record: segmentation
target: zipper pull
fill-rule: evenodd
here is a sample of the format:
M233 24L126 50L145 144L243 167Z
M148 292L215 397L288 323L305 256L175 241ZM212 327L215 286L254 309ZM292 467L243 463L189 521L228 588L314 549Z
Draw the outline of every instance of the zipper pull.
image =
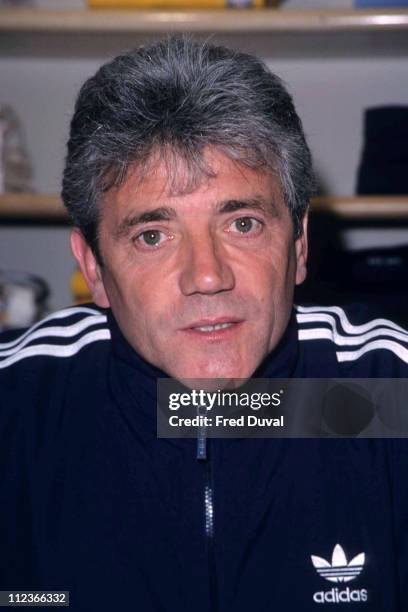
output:
M201 425L198 427L197 442L197 450L196 459L200 461L207 461L207 440L206 429L205 425ZM197 409L197 416L205 416L207 411L206 406L199 405Z

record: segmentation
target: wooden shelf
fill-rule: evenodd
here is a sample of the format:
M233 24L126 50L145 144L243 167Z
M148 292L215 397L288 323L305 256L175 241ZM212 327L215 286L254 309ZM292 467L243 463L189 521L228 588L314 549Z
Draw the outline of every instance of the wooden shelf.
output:
M322 196L312 199L311 212L333 214L341 218L358 219L408 219L408 195L395 197L389 196L330 197ZM2 194L0 198L0 219L19 220L25 219L67 221L68 217L59 197L51 194Z
M334 32L404 30L408 29L408 9L348 10L290 10L266 8L267 9L189 10L56 10L52 11L37 9L0 9L0 32L19 33L33 32L38 33L115 33L181 31L200 32Z
M406 196L379 196L329 197L323 196L317 197L312 200L311 209L312 212L330 213L343 218L370 219L393 219L404 218L408 219L408 195Z
M17 193L7 193L5 194L0 194L0 219L17 219L15 220L30 219L59 220L69 219L60 199L57 195L51 194Z

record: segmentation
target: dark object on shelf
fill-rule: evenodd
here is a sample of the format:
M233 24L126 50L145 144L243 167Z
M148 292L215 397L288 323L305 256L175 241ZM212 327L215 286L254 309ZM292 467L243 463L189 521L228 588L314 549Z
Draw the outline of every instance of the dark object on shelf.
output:
M9 271L0 270L0 330L7 329L23 328L31 325L43 317L46 311L49 289L47 283L41 278L25 272Z
M393 248L377 248L348 252L338 248L325 252L325 257L320 259L319 265L314 267L304 285L297 288L296 299L298 303L317 303L323 305L346 305L352 303L365 304L371 316L387 317L408 328L408 247L397 247Z
M368 195L378 194L383 195L388 194L399 195L408 193L408 106L388 106L366 109L364 117L364 143L361 162L358 172L357 187L357 193Z

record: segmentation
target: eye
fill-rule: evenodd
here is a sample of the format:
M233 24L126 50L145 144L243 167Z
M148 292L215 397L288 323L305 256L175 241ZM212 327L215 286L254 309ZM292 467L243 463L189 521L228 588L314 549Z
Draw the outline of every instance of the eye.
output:
M245 234L256 231L261 229L263 223L257 219L253 217L245 216L234 220L230 227L232 231L240 233Z
M136 242L143 247L148 247L152 248L160 246L165 239L166 239L166 235L161 231L153 229L149 229L140 233L140 234L136 236L135 241Z

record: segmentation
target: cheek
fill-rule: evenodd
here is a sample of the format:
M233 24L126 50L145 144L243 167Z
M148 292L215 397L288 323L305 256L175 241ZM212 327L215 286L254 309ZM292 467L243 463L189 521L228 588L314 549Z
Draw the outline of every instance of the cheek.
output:
M282 292L286 292L287 286L291 284L291 280L295 273L294 256L293 250L286 245L282 244L280 249L276 248L271 252L255 256L250 260L246 262L246 274L250 284L259 291L259 296L271 296Z
M141 341L154 343L157 336L163 336L166 329L168 329L172 311L169 287L152 274L142 273L127 270L122 272L121 276L111 280L111 291L113 295L111 301L112 309L117 319L122 325L122 329L127 330L129 336L139 343Z
M255 273L252 277L252 291L255 295L255 286L257 291L256 296L259 301L265 324L271 332L279 334L279 330L286 325L292 305L296 270L294 250L288 245L282 245L282 250L278 253L275 251L270 257L262 259L262 265L260 262Z

